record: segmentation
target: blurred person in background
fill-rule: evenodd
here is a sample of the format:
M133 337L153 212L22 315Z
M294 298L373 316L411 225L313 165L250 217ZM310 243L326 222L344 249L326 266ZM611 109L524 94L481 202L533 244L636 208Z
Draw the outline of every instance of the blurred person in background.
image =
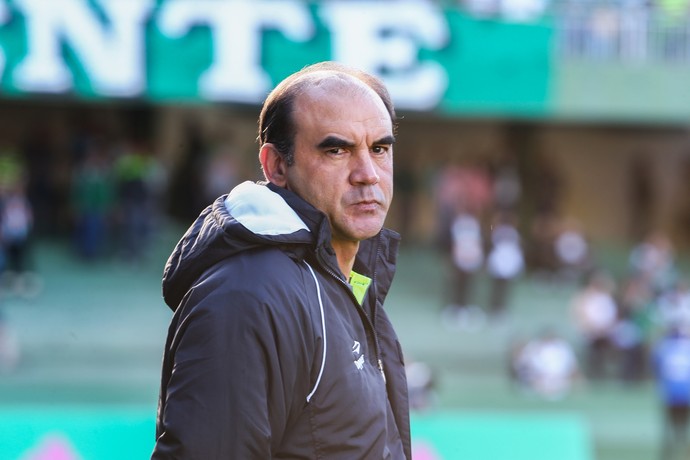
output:
M487 187L482 174L476 169L453 164L446 166L437 180L437 205L439 212L439 232L438 247L447 264L446 281L446 304L441 315L445 325L451 327L459 326L464 328L475 329L484 324L484 312L474 302L474 285L477 276L484 264L484 248L480 216L483 207L486 203Z
M450 230L452 247L451 248L452 271L451 284L451 303L447 308L446 314L450 314L452 319L461 326L471 328L479 327L483 322L483 313L474 301L474 286L477 276L484 264L484 253L481 226L477 216L467 212L461 212L453 219Z
M612 342L616 348L618 356L619 374L621 381L628 383L642 382L648 374L648 359L649 349L655 329L655 305L652 300L648 287L640 278L632 276L625 279L621 282L616 297L619 313L617 321L612 334Z
M690 330L690 284L685 280L678 280L673 286L658 297L656 302L657 312L657 319L665 328L675 326Z
M583 286L575 295L572 302L572 311L576 327L584 341L585 365L587 376L592 379L600 379L606 375L610 366L613 356L612 352L611 335L617 322L618 314L618 309L614 295L615 289L615 280L607 271L600 269L591 274Z
M75 249L79 257L86 261L95 261L106 255L109 248L116 194L113 167L107 147L101 142L90 142L84 147L83 154L79 159L72 177L71 192L71 202L74 225L73 236Z
M174 312L165 349L157 423L157 441L151 459L237 459L302 458L411 460L411 446L407 386L402 351L383 305L394 275L399 235L382 227L393 195L393 148L396 120L391 98L381 82L369 74L334 63L321 63L306 68L282 81L267 97L259 118L260 161L267 183L242 183L207 207L177 245L164 270L163 291L165 301Z
M146 260L150 240L155 222L155 213L158 194L162 175L159 164L147 147L140 142L131 141L124 144L120 153L115 161L114 168L116 185L120 250L122 256L127 262L140 263Z
M674 325L668 328L667 332L656 345L654 351L654 370L660 396L664 409L664 419L661 455L661 460L676 460L687 459L690 454L690 446L688 442L688 424L690 416L690 339L687 329Z
M455 310L456 324L465 329L479 329L484 325L486 317L485 310L478 305L475 290L479 275L485 264L486 250L484 226L487 216L494 204L493 199L494 188L490 163L480 160L476 160L460 169L462 189L460 195L457 199L454 218L450 227L451 245L450 257L452 262L451 279L451 311Z
M12 184L7 190L3 191L0 203L1 208L0 223L0 232L6 255L6 266L5 270L6 284L13 292L25 297L33 297L41 287L34 272L30 255L30 240L33 230L33 209L26 195L24 180Z
M629 271L632 276L639 276L643 281L647 283L656 299L673 286L677 279L678 275L678 271L676 266L674 249L670 239L663 232L652 232L634 246L629 255Z
M27 181L25 166L13 152L3 154L0 158L0 240L3 252L3 288L8 292L28 297L32 296L38 292L39 286L38 278L34 273L30 256L30 246L33 229L33 209L26 194L26 185Z
M571 344L548 327L535 337L529 340L514 353L512 366L514 370L514 375L519 385L531 393L548 400L558 400L564 398L571 390L579 375L579 367L576 355Z
M522 272L524 268L524 259L520 239L520 235L515 225L513 215L505 213L501 213L496 216L491 229L491 246L487 259L487 269L490 279L489 313L493 319L498 319L505 315L509 299L511 284Z
M554 251L557 265L556 269L558 277L562 280L568 282L579 282L585 274L592 270L593 263L590 251L589 243L584 232L578 222L573 219L563 219L559 226L554 242Z

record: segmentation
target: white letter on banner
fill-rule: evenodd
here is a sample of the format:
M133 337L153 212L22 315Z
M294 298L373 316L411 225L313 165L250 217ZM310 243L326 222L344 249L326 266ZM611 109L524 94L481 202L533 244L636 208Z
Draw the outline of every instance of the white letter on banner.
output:
M202 24L211 27L214 43L214 61L208 70L200 77L199 84L201 96L211 100L230 100L242 102L254 102L261 101L271 86L270 79L261 66L262 33L265 28L278 30L294 41L306 41L314 35L314 25L306 5L297 1L263 1L173 0L166 3L158 19L158 24L162 33L172 38L181 37L194 25Z
M5 1L0 1L0 25L4 24L8 22L10 18L10 12L8 7ZM0 47L0 79L4 72L6 61L6 57L3 49Z
M437 62L419 62L418 57L419 48L440 49L449 41L448 25L440 9L426 2L416 1L404 1L392 3L388 2L325 2L320 10L320 16L329 27L332 39L333 59L362 69L382 78L399 108L425 110L435 107L443 96L448 84L447 71Z
M72 75L65 63L61 51L62 44L67 44L72 48L83 67L96 93L107 96L130 97L140 94L146 88L144 26L155 0L101 0L97 3L103 10L108 23L104 25L86 1L78 0L15 0L14 5L26 16L28 49L27 55L15 70L13 77L17 87L26 91L61 92L71 89L73 82Z

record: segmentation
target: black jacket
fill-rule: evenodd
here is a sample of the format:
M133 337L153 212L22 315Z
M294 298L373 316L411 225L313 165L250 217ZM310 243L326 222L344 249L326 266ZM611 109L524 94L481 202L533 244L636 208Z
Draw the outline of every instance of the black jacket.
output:
M326 216L289 191L274 186L245 182L207 208L185 234L166 263L162 291L166 302L174 311L165 350L157 424L157 442L151 459L227 459L411 459L408 402L402 352L392 326L382 307L393 277L399 239L397 234L385 229L374 238L362 242L353 270L373 280L361 306L340 273L330 242L330 229Z

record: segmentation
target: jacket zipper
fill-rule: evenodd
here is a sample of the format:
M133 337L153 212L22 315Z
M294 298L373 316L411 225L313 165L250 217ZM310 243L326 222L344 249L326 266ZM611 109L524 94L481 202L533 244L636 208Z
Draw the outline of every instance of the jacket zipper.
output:
M375 353L378 367L385 385L386 383L386 379L382 360L380 354L380 346L377 333L371 318L367 315L365 310L359 303L352 292L351 288L343 278L332 271L322 260L320 253L318 257L320 264L331 277L335 278L338 282L344 286L355 303L361 316L365 318L366 323L373 333ZM375 309L373 313L375 316ZM372 283L373 285L373 278Z

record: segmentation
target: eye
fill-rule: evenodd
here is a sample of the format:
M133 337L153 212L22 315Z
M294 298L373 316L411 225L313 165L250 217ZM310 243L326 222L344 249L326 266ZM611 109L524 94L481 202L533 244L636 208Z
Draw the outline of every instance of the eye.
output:
M390 146L386 145L378 145L371 148L373 154L380 155L387 153L390 149Z
M333 156L340 156L344 154L345 153L345 149L339 147L336 147L328 149L324 152L328 155Z

